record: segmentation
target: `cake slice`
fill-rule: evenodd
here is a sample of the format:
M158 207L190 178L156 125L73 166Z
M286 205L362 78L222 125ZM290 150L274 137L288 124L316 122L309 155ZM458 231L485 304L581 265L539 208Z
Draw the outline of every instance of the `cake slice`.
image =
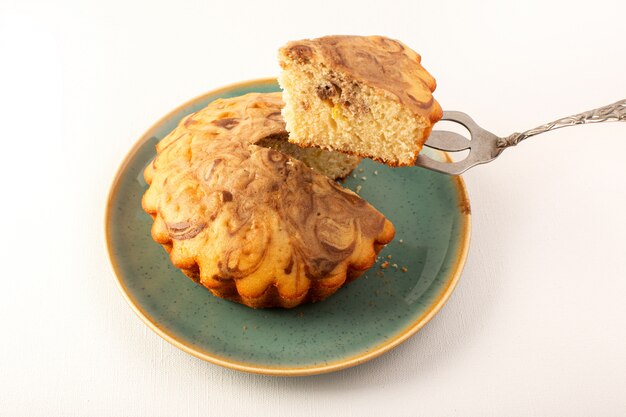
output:
M374 159L392 166L405 166L414 164L416 157L430 133L433 125L442 117L442 109L432 95L436 85L435 79L420 65L421 57L401 42L380 36L329 36L316 39L290 42L279 50L279 61L282 71L279 79L285 103L282 113L286 123L290 142L305 147L317 147Z

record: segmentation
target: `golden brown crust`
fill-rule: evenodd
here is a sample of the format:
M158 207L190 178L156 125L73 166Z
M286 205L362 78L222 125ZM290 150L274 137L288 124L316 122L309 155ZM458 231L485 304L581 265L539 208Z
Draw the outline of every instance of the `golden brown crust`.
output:
M393 238L394 228L384 216L355 194L282 153L255 145L256 141L285 131L280 111L283 104L278 93L266 94L255 93L231 99L217 100L204 109L183 119L176 129L158 144L156 158L143 173L150 186L142 200L143 209L154 217L152 237L169 251L172 262L188 276L208 288L213 294L254 307L293 307L303 302L322 299L333 293L349 279L373 264L376 252Z
M433 98L432 94L436 87L435 79L421 66L421 56L400 41L380 36L346 36L337 35L290 42L279 50L281 66L285 66L287 61L291 60L298 64L314 63L342 73L356 80L374 88L403 104L415 114L430 120L431 125L435 123L442 117L442 110L438 102Z

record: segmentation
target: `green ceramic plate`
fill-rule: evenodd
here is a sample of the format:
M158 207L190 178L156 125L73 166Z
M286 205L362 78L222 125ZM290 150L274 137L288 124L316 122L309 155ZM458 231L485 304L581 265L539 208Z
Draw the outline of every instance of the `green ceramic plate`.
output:
M146 324L166 340L185 351L202 359L237 370L274 375L302 375L329 372L362 363L393 348L417 332L437 313L453 291L463 267L468 250L470 231L470 209L465 187L461 177L451 177L418 168L391 168L365 159L343 185L351 189L360 186L360 195L387 216L396 227L396 238L380 253L380 261L359 279L341 289L325 301L288 310L277 309L257 310L217 298L203 287L193 282L172 266L166 252L149 237L152 220L142 209L140 202L147 185L143 178L143 170L155 155L155 144L170 132L184 116L205 106L216 98L237 96L250 92L270 92L279 90L275 80L259 80L227 87L196 98L173 111L158 122L138 141L121 166L110 192L106 217L106 231L110 257L120 289L132 308ZM379 265L388 260L389 266L383 269Z

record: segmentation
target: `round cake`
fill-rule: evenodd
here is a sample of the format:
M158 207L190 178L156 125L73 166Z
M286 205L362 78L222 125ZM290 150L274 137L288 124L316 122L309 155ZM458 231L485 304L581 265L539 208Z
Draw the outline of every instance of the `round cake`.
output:
M230 99L219 99L198 112L184 118L176 128L157 145L157 156L144 172L149 187L142 199L142 206L153 218L152 237L169 252L172 263L192 279L209 289L214 295L254 307L293 307L304 302L320 300L332 294L345 283L357 277L374 263L376 255L394 236L394 227L381 213L354 193L285 153L275 149L285 133L281 110L283 104L279 93L264 94L254 93ZM259 145L269 142L269 148Z

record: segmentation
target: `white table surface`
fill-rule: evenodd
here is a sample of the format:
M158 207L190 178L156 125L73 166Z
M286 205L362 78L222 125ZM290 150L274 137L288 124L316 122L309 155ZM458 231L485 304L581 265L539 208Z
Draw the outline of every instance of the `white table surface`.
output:
M626 98L625 2L597 2L424 2L322 1L298 2L179 1L32 1L0 0L0 89L1 145L2 288L0 292L0 415L5 416L294 416L626 416L626 124L617 123L562 129L506 151L499 160L465 174L472 204L473 230L470 254L458 287L446 306L421 332L396 349L364 365L332 374L288 379L245 374L208 364L173 347L147 328L124 301L115 284L105 248L103 221L108 188L121 161L140 135L171 108L206 91L234 82L277 74L276 49L287 40L331 34L382 34L401 39L422 54L425 67L439 80L436 96L444 108L463 110L499 135L529 128L556 118Z

